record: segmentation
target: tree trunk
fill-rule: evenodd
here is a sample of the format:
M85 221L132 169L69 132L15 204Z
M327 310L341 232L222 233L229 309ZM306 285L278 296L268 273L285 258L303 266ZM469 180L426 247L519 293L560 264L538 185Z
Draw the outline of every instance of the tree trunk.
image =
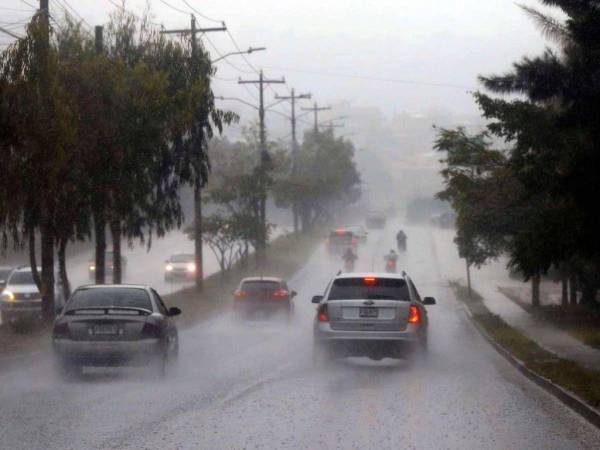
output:
M203 242L202 238L203 234L202 227L202 210L201 187L197 182L194 188L194 234L195 256L195 285L197 290L202 291L203 289Z
M30 266L32 271L32 275L35 283L37 287L40 292L42 291L42 283L39 271L38 272L38 267L36 253L36 244L35 231L31 230L29 234L29 256Z
M113 258L112 264L113 266L113 280L112 280L114 284L122 284L121 243L121 225L119 220L112 220L110 226L112 240Z
M531 280L532 286L532 306L535 307L539 307L541 303L540 300L540 289L541 277L537 272L536 274L532 276Z
M569 281L570 303L572 305L577 305L577 278L573 273L570 277Z
M470 267L471 265L468 259L466 259L466 264L467 280L467 284L468 294L469 298L472 298L472 291L471 278L471 274Z
M106 252L106 219L104 210L101 208L95 212L94 217L95 243L95 284L105 284Z
M561 303L564 308L568 307L569 303L568 281L568 274L565 268L561 269L561 286L562 288Z
M65 301L69 298L71 293L70 284L68 277L66 265L66 249L68 241L67 239L61 239L59 243L58 254L59 274L62 286L62 290L63 300Z
M293 219L293 225L294 235L296 236L298 235L299 227L299 221L297 204L293 203L292 207Z
M41 281L42 287L41 291L42 301L42 314L45 320L49 321L53 320L55 314L54 305L54 237L52 231L47 224L42 230L41 237L41 262L42 268Z

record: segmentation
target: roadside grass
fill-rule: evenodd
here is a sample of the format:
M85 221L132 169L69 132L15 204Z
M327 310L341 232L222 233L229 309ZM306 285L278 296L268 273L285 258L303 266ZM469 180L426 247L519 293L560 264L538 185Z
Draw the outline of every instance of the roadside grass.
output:
M581 305L570 305L566 308L560 305L544 305L534 308L528 303L522 300L515 292L510 289L500 287L499 291L523 308L535 318L538 320L547 322L567 332L575 338L588 345L600 350L600 310L591 309Z
M216 313L226 310L232 306L232 291L236 289L241 278L261 275L288 278L300 269L322 241L322 230L316 230L309 234L296 236L289 234L278 237L270 243L267 252L267 262L263 268L258 266L252 254L249 259L248 264L245 268L240 262L236 263L228 273L218 272L204 279L204 290L200 293L192 287L162 297L168 306L178 306L183 312L178 321L182 327L188 327Z
M494 341L523 363L530 370L578 396L591 406L600 407L600 372L588 369L572 361L560 358L541 347L522 333L509 325L500 317L490 312L483 302L481 296L476 292L469 298L467 288L458 283L450 282L457 298L468 306L472 314L473 318Z

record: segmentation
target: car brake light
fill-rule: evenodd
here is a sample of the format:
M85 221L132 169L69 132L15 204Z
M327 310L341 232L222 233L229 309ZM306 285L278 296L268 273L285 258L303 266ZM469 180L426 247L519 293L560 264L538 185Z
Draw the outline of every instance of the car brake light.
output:
M420 310L419 310L418 306L414 305L411 305L409 310L409 314L408 321L410 323L417 324L421 322Z
M281 289L274 291L272 294L273 297L282 298L287 297L289 294L287 290L283 289Z
M145 337L156 338L160 338L162 333L161 332L161 328L155 324L151 323L145 323L145 324L142 330L142 336Z
M328 322L329 320L327 306L326 304L321 304L317 309L317 318L319 322Z
M370 276L366 276L368 277L364 277L363 282L367 285L374 285L376 282L376 277Z
M63 338L68 336L69 334L69 328L67 323L65 322L61 322L63 323L58 323L54 326L53 333L53 337L56 338Z
M335 231L338 236L342 236L345 235L346 231L343 229L339 229Z

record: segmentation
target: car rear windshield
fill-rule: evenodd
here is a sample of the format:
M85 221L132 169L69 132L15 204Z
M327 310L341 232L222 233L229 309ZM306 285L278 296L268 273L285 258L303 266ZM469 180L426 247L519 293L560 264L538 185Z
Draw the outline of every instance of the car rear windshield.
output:
M330 235L330 242L335 243L350 243L354 237L352 232L347 231L343 232L331 232Z
M194 256L189 254L181 254L179 255L172 255L170 259L171 262L178 263L192 262L194 260Z
M67 306L67 310L74 310L82 308L90 308L123 307L140 308L152 310L151 302L147 293L144 289L132 288L94 288L90 289L81 289L76 291L73 295Z
M243 282L242 286L242 290L247 293L252 294L252 293L269 292L279 289L279 283L275 281L256 280L258 281L247 281Z
M30 285L34 284L32 272L28 271L17 271L12 274L9 281L9 284L14 285Z
M387 300L410 301L409 291L406 282L402 279L376 278L342 278L334 281L327 300L353 300L370 299L374 300L378 299Z

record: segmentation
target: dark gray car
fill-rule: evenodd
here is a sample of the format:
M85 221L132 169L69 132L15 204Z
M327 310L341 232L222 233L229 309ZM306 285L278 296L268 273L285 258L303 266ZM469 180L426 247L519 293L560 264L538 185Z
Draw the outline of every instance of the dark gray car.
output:
M428 318L425 305L435 305L435 299L428 297L421 299L411 279L404 274L400 275L385 273L370 274L344 273L333 279L323 296L313 296L313 303L318 304L314 325L314 334L315 356L318 360L341 356L367 356L378 361L384 357L402 358L407 356L416 349L426 347L427 339Z
M177 308L167 308L156 291L147 286L135 285L93 285L78 288L71 296L55 323L52 337L54 350L59 368L65 375L73 375L80 372L83 366L108 366L154 364L160 374L164 375L169 362L178 356L178 331L172 318L182 312Z

